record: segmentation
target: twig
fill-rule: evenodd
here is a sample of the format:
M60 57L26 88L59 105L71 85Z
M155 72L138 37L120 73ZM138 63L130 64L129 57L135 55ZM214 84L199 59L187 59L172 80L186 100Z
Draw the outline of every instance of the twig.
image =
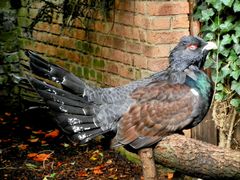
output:
M141 159L142 163L143 175L145 180L157 180L157 175L155 163L153 155L153 149L151 148L144 148L139 150L139 155Z

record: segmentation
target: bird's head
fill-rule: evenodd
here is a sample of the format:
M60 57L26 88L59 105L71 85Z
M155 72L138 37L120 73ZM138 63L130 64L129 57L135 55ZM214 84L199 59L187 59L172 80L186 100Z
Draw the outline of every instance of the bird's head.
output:
M171 52L169 57L170 67L171 69L179 71L182 71L189 67L189 66L193 65L199 68L202 68L205 61L207 55L209 51L213 49L217 49L217 45L213 42L206 42L202 39L200 37L194 36L184 36L177 45Z

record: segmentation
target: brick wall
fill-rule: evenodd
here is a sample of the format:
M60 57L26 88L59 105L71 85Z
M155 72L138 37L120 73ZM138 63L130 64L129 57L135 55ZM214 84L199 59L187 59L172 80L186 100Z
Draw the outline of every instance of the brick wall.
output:
M155 1L140 1L116 0L115 5L115 17L111 11L110 21L102 20L100 13L96 16L94 22L90 24L87 31L84 30L81 23L77 21L74 22L71 28L61 28L61 15L50 24L43 22L38 23L34 29L33 34L33 38L27 38L24 30L36 15L38 10L43 4L38 2L33 2L30 7L22 0L23 7L18 11L18 22L22 29L19 38L22 49L30 49L38 53L47 57L51 61L63 66L79 76L99 83L104 86L117 86L148 75L154 71L158 71L164 69L168 66L168 59L169 52L182 36L189 34L189 22L188 18L189 10L189 4L187 0ZM26 58L21 50L21 58L24 62ZM114 17L114 25L112 29L112 20Z

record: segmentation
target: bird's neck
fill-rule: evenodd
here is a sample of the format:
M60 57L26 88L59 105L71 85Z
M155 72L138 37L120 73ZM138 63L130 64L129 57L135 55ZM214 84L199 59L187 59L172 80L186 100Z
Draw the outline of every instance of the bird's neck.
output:
M207 98L211 98L212 94L212 87L211 82L208 76L202 71L198 69L187 69L189 70L185 70L186 74L187 74L186 79L186 84L195 89L203 96L201 97Z

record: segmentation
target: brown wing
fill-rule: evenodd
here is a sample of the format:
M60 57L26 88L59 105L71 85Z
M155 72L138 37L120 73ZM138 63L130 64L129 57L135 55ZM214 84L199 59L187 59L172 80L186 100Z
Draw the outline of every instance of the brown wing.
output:
M123 144L129 144L137 149L142 147L151 145L157 142L165 136L181 130L185 127L191 123L196 113L192 113L196 107L198 98L197 94L192 93L191 89L187 85L181 84L170 84L164 81L160 81L152 84L146 87L140 88L136 90L132 93L132 98L138 100L135 104L131 106L128 112L123 115L119 122L117 132L115 139L118 143Z

